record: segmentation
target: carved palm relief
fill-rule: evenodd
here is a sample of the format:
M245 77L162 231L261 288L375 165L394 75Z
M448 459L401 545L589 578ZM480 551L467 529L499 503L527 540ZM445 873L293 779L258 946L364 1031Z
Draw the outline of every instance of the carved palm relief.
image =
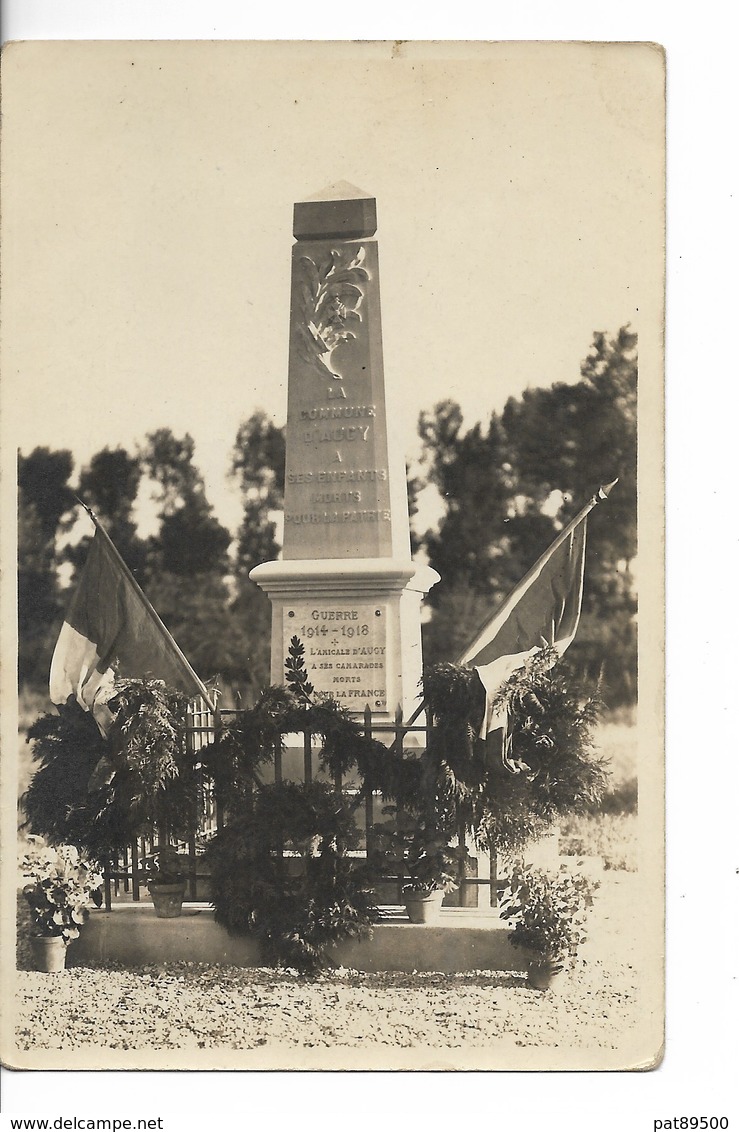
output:
M364 297L363 284L369 280L369 272L362 266L366 250L361 246L356 252L352 249L332 249L328 259L317 262L307 256L300 257L298 292L300 299L302 316L296 328L298 352L302 360L324 379L342 380L342 375L336 372L332 364L332 353L339 344L357 338L349 327L363 319L359 309Z

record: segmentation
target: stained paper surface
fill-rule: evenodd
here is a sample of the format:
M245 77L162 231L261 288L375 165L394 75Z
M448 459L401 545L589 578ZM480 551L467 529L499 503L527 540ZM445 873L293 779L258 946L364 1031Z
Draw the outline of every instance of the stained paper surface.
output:
M31 1068L623 1069L651 1067L660 1057L664 1025L663 619L662 512L665 153L664 55L655 44L583 43L31 42L9 44L3 55L2 318L3 716L3 778L3 1063ZM370 1013L365 1036L310 1049L293 1038L248 1048L196 1040L125 1049L114 1041L108 1002L100 1001L99 1039L81 1048L50 1035L49 1048L27 1045L15 1026L15 819L17 786L15 656L15 454L41 446L71 450L78 469L104 446L132 448L156 427L191 434L218 518L235 530L241 518L238 495L225 474L238 423L260 405L281 424L287 421L293 205L340 179L360 186L377 200L382 303L382 342L388 442L412 459L417 452L417 415L447 397L460 403L467 423L483 419L528 388L575 381L596 329L613 336L627 323L639 334L639 696L636 763L639 782L639 871L629 875L629 900L601 910L603 939L631 939L637 1008L598 1045L579 1041L575 1017L542 1042L533 1040L538 1007L526 999L519 1025L493 1041L476 1029L475 1000L461 992L459 1042L445 1047L405 1042L401 1026L380 1042ZM289 475L326 472L323 448L338 451L347 469L386 469L385 437L371 417L347 418L331 428L368 428L323 439L309 412L325 402L309 396L294 404L306 457ZM315 558L388 552L391 522L312 524ZM329 510L320 492L347 490L295 478L288 490L291 515ZM361 624L373 649L384 648L381 618L337 604L343 628ZM372 348L365 318L354 356L337 346L329 362L342 381ZM370 510L384 514L392 504L383 477L374 477ZM333 501L345 511L362 510L361 501ZM343 687L333 656L329 687ZM377 405L369 386L356 405ZM383 697L379 679L360 688ZM308 604L294 611L310 626ZM502 990L486 983L484 1001Z

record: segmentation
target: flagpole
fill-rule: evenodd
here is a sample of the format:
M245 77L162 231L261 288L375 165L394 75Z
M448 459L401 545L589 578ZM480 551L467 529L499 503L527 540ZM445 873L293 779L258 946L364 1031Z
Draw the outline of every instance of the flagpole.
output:
M109 535L90 507L76 495L75 500L82 506L92 520L97 531L99 531L106 544L111 550L127 579L131 584L159 629L200 689L200 694L211 711L215 712L216 708L204 684L192 667L172 635L162 621L154 607L145 594L128 566L123 559Z
M544 561L550 558L578 525L598 503L606 500L614 486L618 483L618 477L600 488L580 511L562 530L547 549L536 561L523 578L505 598L492 616L485 619L479 627L472 639L474 644L485 628L501 615L516 593L526 589L527 583L536 575ZM463 663L462 659L471 649L473 645L468 645L462 653L457 663Z

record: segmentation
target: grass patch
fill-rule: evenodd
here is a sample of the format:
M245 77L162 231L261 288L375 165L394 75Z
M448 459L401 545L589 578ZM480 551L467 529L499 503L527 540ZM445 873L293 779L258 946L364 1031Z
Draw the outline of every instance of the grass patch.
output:
M607 759L610 778L609 788L597 808L585 815L571 817L561 822L559 847L561 855L594 857L602 860L604 870L638 871L638 795L636 730L633 715L622 714L608 716L599 726L596 733L596 744L601 755Z
M602 858L604 870L638 871L638 844L637 815L633 813L600 813L571 818L562 823L560 831L559 851L564 856L585 856Z
M33 759L32 750L26 739L28 730L38 717L53 710L48 693L23 685L19 691L18 704L18 799L24 794L36 769ZM21 810L19 809L19 822L26 820Z
M594 737L599 754L607 760L613 789L623 783L637 778L637 732L633 715L627 716L623 711L620 715L608 714L597 726Z

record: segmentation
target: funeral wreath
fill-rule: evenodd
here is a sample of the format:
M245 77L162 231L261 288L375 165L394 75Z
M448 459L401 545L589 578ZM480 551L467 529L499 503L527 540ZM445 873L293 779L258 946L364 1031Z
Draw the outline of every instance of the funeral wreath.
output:
M233 816L208 847L215 917L231 934L252 936L259 944L264 962L309 973L331 965L330 950L339 942L369 934L378 915L374 895L364 867L355 867L346 852L356 845L357 833L351 806L331 785L313 781L306 783L283 782L265 785L255 792L250 807Z

